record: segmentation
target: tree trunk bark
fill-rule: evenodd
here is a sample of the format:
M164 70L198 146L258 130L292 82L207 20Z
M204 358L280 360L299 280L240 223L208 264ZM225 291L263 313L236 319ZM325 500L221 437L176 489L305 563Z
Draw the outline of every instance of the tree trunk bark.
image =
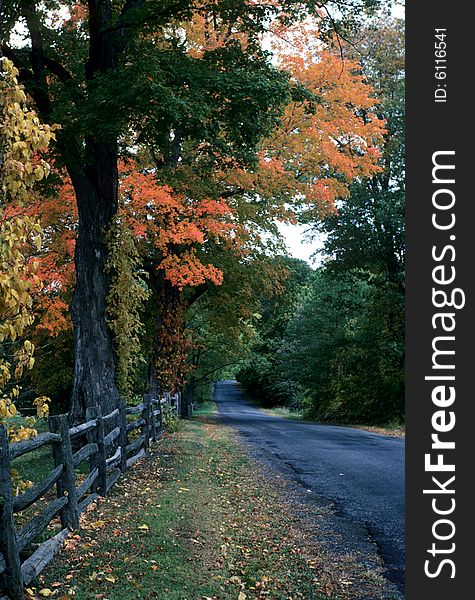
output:
M193 409L193 402L196 384L195 377L191 376L190 379L184 387L184 391L182 395L181 416L183 418L188 418L192 415Z
M75 261L77 282L71 309L75 332L75 358L73 388L70 415L72 422L83 418L87 407L101 407L104 415L119 406L119 395L115 380L115 369L112 339L106 320L106 306L109 278L105 270L108 254L105 237L118 210L118 159L117 140L112 131L106 139L95 133L85 136L85 163L80 170L76 164L69 164L68 168L76 194L79 222L75 253ZM107 31L112 21L111 0L88 0L89 54L85 67L85 72L88 90L95 91L97 75L115 71L120 51L120 32Z
M185 349L183 313L184 309L180 291L166 279L162 270L153 269L150 275L149 281L153 288L156 295L157 311L154 336L149 369L149 393L155 394L165 391L174 393L181 388L183 379Z
M160 398L163 391L161 383L159 364L161 352L160 353L161 343L160 337L161 327L161 316L160 311L157 311L155 322L155 328L153 338L152 350L150 358L149 369L149 393L155 398Z
M75 190L79 218L78 233L75 252L76 288L71 307L75 339L75 357L73 387L70 409L70 418L73 422L83 419L87 407L101 407L104 414L117 407L119 395L115 382L113 344L106 320L106 303L109 279L105 269L108 253L104 237L117 213L118 201L117 135L113 127L104 133L91 125L86 136L82 137L84 126L70 131L66 126L67 138L59 132L57 146L66 165ZM100 89L100 76L106 74L114 76L120 61L124 58L129 37L124 34L129 22L128 13L142 7L145 0L127 0L118 19L111 0L88 0L88 56L84 66L86 90L81 89L73 102L82 102ZM46 75L43 41L44 29L37 2L26 0L19 3L30 35L31 45L30 58L32 71L25 69L38 112L47 122L53 118L49 85ZM65 68L50 60L59 69L61 82L68 83L74 79ZM0 0L0 11L4 3Z
M112 340L106 319L106 307L109 277L105 269L108 253L105 237L117 212L118 200L117 152L113 144L89 142L87 150L93 161L85 168L84 173L76 173L73 167L70 172L76 194L79 218L78 234L75 251L76 287L71 307L71 312L74 325L75 344L74 376L70 412L71 422L77 422L85 417L86 408L101 406L104 415L118 407L119 394L115 381L115 365Z

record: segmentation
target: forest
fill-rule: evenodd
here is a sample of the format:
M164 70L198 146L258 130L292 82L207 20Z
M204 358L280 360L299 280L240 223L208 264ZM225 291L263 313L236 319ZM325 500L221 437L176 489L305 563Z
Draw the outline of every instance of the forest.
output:
M182 390L188 398L208 398L214 380L236 375L254 397L266 405L294 406L319 419L345 422L379 422L403 420L404 191L404 63L402 22L383 13L375 1L350 3L244 2L5 2L1 4L2 57L1 191L0 416L8 424L13 416L69 411L71 423L80 421L87 407L115 408L120 396L130 401L146 392ZM309 236L322 236L324 245L317 268L287 256L278 223L305 224Z
M381 0L37 0L0 0L0 591L17 600L64 594L61 598L250 598L271 597L331 598L355 576L355 600L362 589L391 585L380 575L382 562L360 574L370 558L358 553L330 576L323 560L301 531L300 517L282 504L282 482L266 480L216 414L241 397L240 410L263 419L267 409L284 409L314 423L402 428L404 424L404 22L391 3ZM392 572L396 587L403 585L402 520L399 500L394 512ZM284 228L296 229L320 248L308 262L293 257L287 246ZM379 473L390 502L398 499L403 441L384 440L396 466L390 483ZM48 575L37 577L65 543L67 551ZM198 545L209 553L209 564L192 554ZM301 464L311 450L320 454L311 434ZM370 435L360 429L342 428L349 435ZM126 557L113 566L110 556Z
M312 235L323 234L324 246L320 252L321 264L313 270L304 262L293 259L282 260L282 270L287 269L289 276L284 280L282 293L273 299L261 298L259 312L261 318L250 346L250 354L237 376L250 392L266 406L280 405L303 410L305 415L319 420L346 423L400 424L404 422L404 262L405 246L404 213L404 32L401 22L386 20L370 24L358 50L367 79L377 94L376 115L385 121L384 144L381 148L380 171L366 178L358 178L349 185L347 194L337 199L333 210L318 217L304 215L303 219Z

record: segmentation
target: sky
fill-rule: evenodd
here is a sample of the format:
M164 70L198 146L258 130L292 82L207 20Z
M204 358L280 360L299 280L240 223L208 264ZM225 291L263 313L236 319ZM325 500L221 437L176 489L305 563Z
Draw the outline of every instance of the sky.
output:
M279 224L278 226L280 231L283 236L289 252L292 257L301 259L306 261L310 264L315 267L320 263L320 258L312 259L311 256L317 250L323 247L323 238L319 233L313 240L309 241L306 233L309 229L308 226L284 224Z

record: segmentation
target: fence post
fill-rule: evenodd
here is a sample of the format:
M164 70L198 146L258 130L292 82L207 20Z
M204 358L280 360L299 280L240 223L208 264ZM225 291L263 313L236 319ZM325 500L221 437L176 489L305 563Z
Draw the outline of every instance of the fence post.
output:
M86 417L87 421L95 419L96 421L96 426L90 436L91 440L97 444L98 451L94 461L91 465L91 467L98 467L98 473L96 491L102 496L106 496L107 490L107 475L106 452L104 441L104 424L101 407L91 407L86 409Z
M158 423L160 437L163 433L163 418L162 399L163 399L161 389L159 389L158 394L158 409L160 410L159 417L159 425Z
M144 438L143 448L147 454L149 450L149 446L150 430L151 429L150 422L150 398L147 394L143 400L144 407L142 411L142 418L145 422L142 428L141 432Z
M150 394L145 394L144 397L144 401L148 401L149 405L150 425L150 431L153 442L157 442L157 436L155 420L154 414L154 404L152 401L152 395Z
M21 572L21 565L17 537L14 523L13 502L13 496L11 476L10 454L9 449L8 436L6 428L0 423L0 552L2 553L5 563L5 569L0 578L5 591L15 600L23 600L24 596Z
M49 427L51 432L61 434L61 441L52 445L55 465L63 464L63 471L57 485L57 492L58 498L66 494L68 498L68 502L61 511L60 516L62 527L67 527L72 530L79 529L79 513L72 448L69 430L69 424L67 415L49 417Z
M119 445L121 449L120 471L125 472L127 468L126 464L127 462L127 431L126 408L126 404L124 399L120 397L119 404L119 425L120 429L119 440Z
M190 382L190 391L188 399L189 405L189 413L191 417L193 415L194 405L194 401L196 385L196 380L194 376L192 376Z

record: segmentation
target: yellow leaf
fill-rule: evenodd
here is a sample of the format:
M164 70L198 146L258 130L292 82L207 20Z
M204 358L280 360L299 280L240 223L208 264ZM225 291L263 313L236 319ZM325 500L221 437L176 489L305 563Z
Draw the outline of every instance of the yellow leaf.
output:
M105 521L103 520L97 520L99 521L92 522L90 526L92 527L90 528L97 529L102 527L105 525Z
M54 595L54 593L51 589L47 588L44 588L40 590L39 593L41 596L48 597Z
M141 530L149 530L149 527L147 525L143 524L143 525L138 526L138 529Z
M247 597L245 593L241 591L238 596L238 600L246 600Z

